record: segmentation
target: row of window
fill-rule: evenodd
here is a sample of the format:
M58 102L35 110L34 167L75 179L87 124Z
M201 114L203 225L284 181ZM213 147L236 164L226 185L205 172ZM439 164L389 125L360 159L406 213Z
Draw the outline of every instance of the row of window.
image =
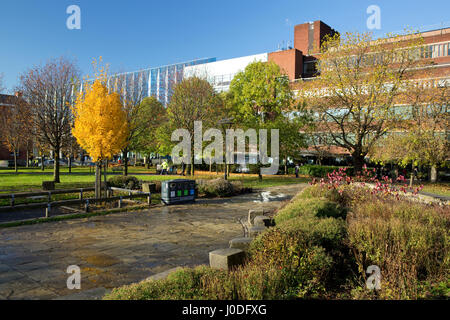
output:
M370 53L360 56L350 56L339 58L338 59L349 67L357 66L369 66L381 64L387 61L397 63L402 61L405 57L409 58L418 59L436 58L441 57L450 56L450 42L444 43L426 45L419 48L399 50L393 54L374 53ZM316 65L315 61L309 61L304 63L303 70L304 74L313 74L316 70ZM327 62L321 62L326 66L331 66L331 61Z
M428 45L421 48L421 57L424 58L435 58L439 57L450 56L450 42L448 43L438 44Z
M401 105L397 106L394 106L390 109L390 113L394 116L404 119L413 119L418 113L432 115L440 114L444 114L448 113L449 105L444 105L440 106L436 105L423 106L422 108L415 107L408 105ZM352 119L352 115L350 115L348 109L329 109L326 116L326 121L333 121L333 116L339 119L345 116L350 120ZM314 121L324 121L317 112L311 113Z

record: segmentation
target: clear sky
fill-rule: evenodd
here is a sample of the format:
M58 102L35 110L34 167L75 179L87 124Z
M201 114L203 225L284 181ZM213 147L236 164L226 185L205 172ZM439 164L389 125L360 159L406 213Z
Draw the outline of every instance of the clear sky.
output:
M378 5L381 10L381 30L377 31L380 35L389 32L402 30L407 26L418 27L450 22L450 1L446 0L394 0L307 0L185 0L181 1L159 0L122 0L0 0L0 73L4 74L6 88L11 91L17 83L19 75L33 65L44 63L51 58L65 55L76 59L82 72L90 72L90 64L93 58L101 56L111 65L111 71L128 71L190 60L195 58L212 57L223 59L274 51L281 42L293 41L293 25L320 19L338 31L367 31L366 21L369 16L366 12L368 5ZM69 5L78 5L81 9L81 30L69 30L66 26L67 15L66 10Z

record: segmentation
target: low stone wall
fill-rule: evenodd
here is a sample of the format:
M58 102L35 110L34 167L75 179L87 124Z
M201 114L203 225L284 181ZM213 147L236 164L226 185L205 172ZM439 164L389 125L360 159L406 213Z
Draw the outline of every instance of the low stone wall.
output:
M234 238L229 241L229 248L220 249L209 252L210 267L225 270L231 270L245 263L246 254L253 239L265 231L274 224L272 220L268 215L272 213L272 211L261 209L250 209L248 212L247 218L245 222L240 221L244 229L244 237Z

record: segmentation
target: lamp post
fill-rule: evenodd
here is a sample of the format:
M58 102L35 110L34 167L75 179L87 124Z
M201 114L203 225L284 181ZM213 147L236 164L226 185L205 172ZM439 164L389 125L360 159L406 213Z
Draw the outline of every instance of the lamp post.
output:
M234 123L234 118L232 117L228 118L221 119L218 123L220 125L221 125L224 131L226 137L226 129L230 129L231 127ZM227 180L227 158L226 141L225 144L225 155L224 174L224 179Z

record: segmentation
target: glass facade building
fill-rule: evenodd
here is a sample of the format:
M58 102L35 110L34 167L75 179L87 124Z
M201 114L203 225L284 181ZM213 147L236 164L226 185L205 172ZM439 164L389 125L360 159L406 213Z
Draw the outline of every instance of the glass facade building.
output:
M138 101L145 97L154 96L166 107L170 101L174 86L182 81L184 76L184 70L186 67L213 62L216 61L216 58L203 58L185 62L173 64L130 72L112 75L108 80L107 84L109 88L113 88L114 91L119 92L124 96L132 99L134 96Z

